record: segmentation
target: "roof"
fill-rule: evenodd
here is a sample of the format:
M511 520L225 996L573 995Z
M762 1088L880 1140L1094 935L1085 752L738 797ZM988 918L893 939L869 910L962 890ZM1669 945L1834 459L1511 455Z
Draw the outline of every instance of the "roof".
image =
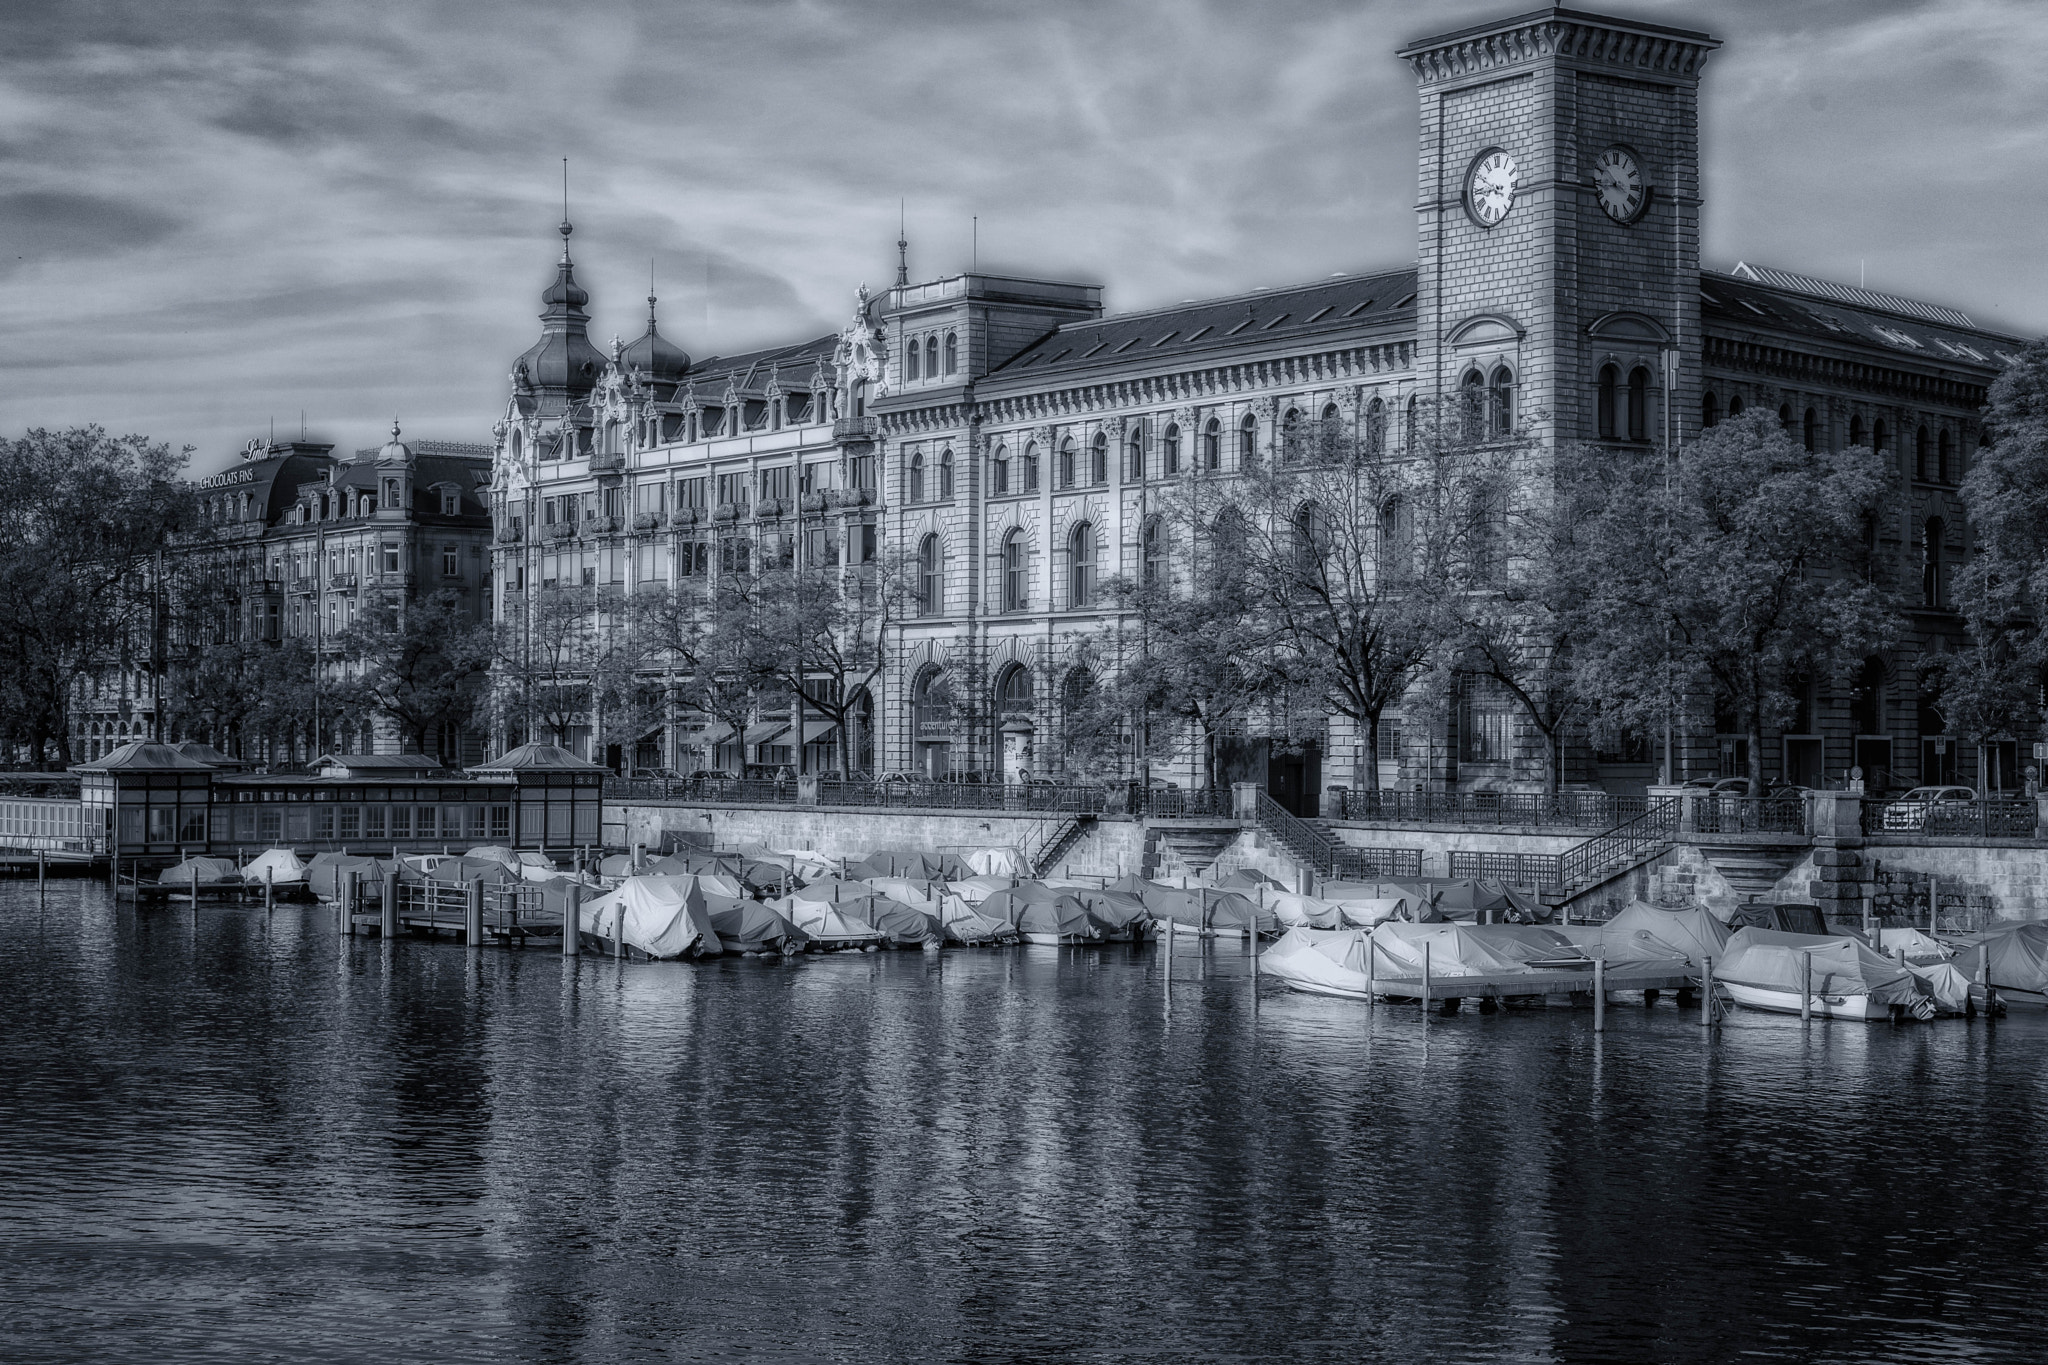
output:
M1742 274L1703 271L1701 278L1702 323L1710 328L1716 324L1762 327L1811 339L1864 346L1923 361L1993 372L2014 361L2025 340L1978 327L1958 311L1745 264Z
M311 759L306 766L311 772L326 768L341 768L353 773L376 774L428 772L439 769L442 764L423 754L324 754Z
M593 772L602 770L599 766L577 757L566 749L550 744L529 743L514 748L497 759L473 766L465 770L471 773L550 771Z
M211 767L232 769L246 766L243 761L232 757L203 742L188 740L172 746L176 751Z
M1063 325L1012 358L991 376L997 381L1028 381L1046 375L1244 349L1265 342L1296 347L1322 337L1377 325L1412 327L1417 271L1411 267L1395 271L1333 278L1317 282Z
M136 740L120 746L97 760L73 766L71 771L78 772L212 772L210 765L188 756L172 746L147 740Z
M771 375L779 371L801 380L804 385L820 360L829 360L837 346L838 334L829 334L792 345L727 356L713 356L693 364L680 393L694 392L701 402L721 402L729 380L741 394L758 395L765 392Z

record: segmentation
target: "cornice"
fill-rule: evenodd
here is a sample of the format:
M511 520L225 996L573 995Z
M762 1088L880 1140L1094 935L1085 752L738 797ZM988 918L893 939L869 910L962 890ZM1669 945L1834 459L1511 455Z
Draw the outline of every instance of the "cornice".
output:
M1759 375L1811 385L1853 390L1880 396L1970 411L1981 410L1987 399L1987 385L1853 360L1835 358L1771 344L1710 335L1706 337L1703 368Z
M1409 62L1419 83L1425 85L1486 75L1552 58L1629 73L1697 80L1708 56L1721 44L1705 34L1553 10L1506 21L1491 29L1470 30L1414 44L1397 54Z
M1007 425L1141 407L1152 408L1213 401L1271 389L1305 384L1355 382L1413 372L1415 343L1406 339L1244 363L1215 365L1195 370L1128 380L1113 379L984 399L976 407L982 421Z

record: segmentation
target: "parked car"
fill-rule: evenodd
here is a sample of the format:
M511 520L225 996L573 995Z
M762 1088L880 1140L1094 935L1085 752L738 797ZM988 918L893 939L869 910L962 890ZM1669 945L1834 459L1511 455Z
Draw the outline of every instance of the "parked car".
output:
M1924 786L1909 790L1903 797L1886 805L1883 814L1883 826L1886 831L1905 831L1938 832L1945 827L1957 827L1969 823L1978 794L1973 789L1961 786Z
M733 775L727 771L712 769L699 769L693 771L689 776L689 780L695 781L706 780L733 780Z

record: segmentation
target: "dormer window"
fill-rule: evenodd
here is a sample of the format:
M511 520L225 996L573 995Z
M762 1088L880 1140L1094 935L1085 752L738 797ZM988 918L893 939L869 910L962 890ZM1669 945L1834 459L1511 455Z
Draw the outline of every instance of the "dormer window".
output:
M441 491L440 503L442 515L452 517L460 514L460 493L457 489L444 487Z
M383 482L383 504L396 509L401 505L400 498L400 481L395 478L386 478Z

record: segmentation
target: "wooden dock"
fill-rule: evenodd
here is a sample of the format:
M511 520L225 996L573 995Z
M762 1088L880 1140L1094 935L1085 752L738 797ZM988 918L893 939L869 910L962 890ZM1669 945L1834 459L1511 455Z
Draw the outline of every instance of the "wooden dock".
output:
M1470 999L1506 999L1552 995L1591 995L1595 988L1595 971L1591 968L1536 969L1488 975L1430 976L1425 996L1431 1001ZM1701 973L1682 959L1665 962L1615 964L1606 968L1604 985L1607 993L1652 990L1698 990ZM1379 976L1374 982L1377 995L1417 1000L1425 997L1424 978Z

